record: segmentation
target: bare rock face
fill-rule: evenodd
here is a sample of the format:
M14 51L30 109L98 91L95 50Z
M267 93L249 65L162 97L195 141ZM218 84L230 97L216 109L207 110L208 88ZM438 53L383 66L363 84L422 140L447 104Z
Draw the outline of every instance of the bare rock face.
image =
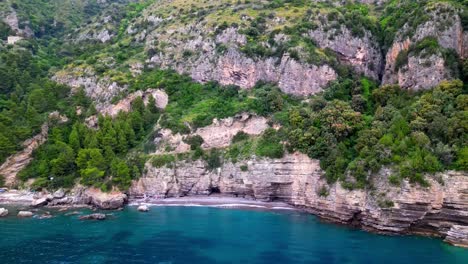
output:
M253 59L246 56L235 48L231 48L226 52L220 56L214 54L214 43L209 51L192 62L187 60L184 64L177 64L169 59L170 54L158 54L150 59L150 63L165 68L174 68L180 73L188 73L195 81L204 82L214 80L223 85L236 85L245 89L252 88L259 81L278 83L279 88L284 92L289 94L306 96L320 92L326 87L329 82L337 78L337 74L332 68L327 65L319 66L300 63L291 58L286 53L281 59L277 58Z
M400 53L408 50L410 46L415 44L427 37L432 37L436 38L440 46L446 49L453 49L463 58L467 56L468 42L468 32L464 32L460 17L455 9L449 5L445 4L438 4L437 6L426 10L431 19L420 25L415 29L411 29L409 25L404 26L397 35L393 44L387 53L386 58L386 63L382 83L385 84L397 84L405 88L416 89L414 90L432 88L440 83L440 81L455 78L444 64L445 62L441 54L436 54L429 58L423 58L409 54L408 62L405 66L398 69L396 67L397 58ZM408 29L413 34L408 38Z
M147 212L149 211L149 207L146 205L140 205L137 209L138 211L143 212Z
M427 58L415 57L412 56L408 58L408 64L404 66L400 69L395 77L399 78L397 82L401 88L408 89L416 90L432 88L437 85L444 80L448 80L452 78L450 71L446 68L444 60L441 54L433 55Z
M108 29L103 29L97 32L91 30L84 32L80 33L76 39L77 42L92 40L96 40L102 42L100 43L105 43L111 40L115 35L107 30Z
M23 142L24 149L21 151L9 157L0 167L0 175L3 175L5 178L5 182L6 186L12 186L16 184L16 175L29 164L32 160L32 152L36 149L41 145L47 140L48 130L48 125L46 122L41 128L41 132L32 138L27 140Z
M113 97L126 90L128 87L124 85L122 86L108 77L98 77L92 68L88 67L82 68L77 67L77 68L68 69L57 72L52 78L56 82L70 86L73 90L71 91L75 91L81 87L83 87L87 95L96 102L96 109L99 110L108 105Z
M185 137L179 133L175 134L169 129L161 129L158 133L156 139L155 137L154 142L157 147L155 154L167 154L169 153L174 154L181 153L185 153L190 151L190 145L189 145L183 141Z
M353 36L350 30L343 25L338 29L333 28L325 31L323 25L317 29L309 31L309 37L316 41L321 48L330 48L338 54L341 61L353 67L356 71L374 79L378 81L383 62L383 57L378 43L369 31L365 30L365 33L363 37L357 37Z
M31 204L32 207L38 207L46 205L48 203L48 199L45 197L44 197L34 200L33 201Z
M206 149L226 147L230 145L233 138L238 132L243 132L249 135L259 135L268 128L267 119L263 117L252 116L246 113L237 116L219 120L215 119L212 125L198 129L195 133L203 138L204 142L201 146Z
M384 233L417 234L446 237L448 241L452 238L454 244L465 243L464 229L455 226L468 226L468 200L466 196L468 189L468 176L462 172L446 172L434 178L429 177L430 188L414 186L405 180L399 188L388 184L388 178L392 171L385 169L374 176L374 190L347 190L338 183L330 186L326 183L318 160L313 160L302 154L290 154L281 159L251 159L236 164L228 163L213 171L207 170L204 161L182 162L171 168L153 168L149 162L146 166L146 174L138 180L133 182L129 192L131 197L152 197L161 198L194 195L206 195L216 192L226 195L232 195L268 201L283 201L302 208L322 217L339 223L355 225L365 229ZM240 166L247 166L248 170L241 170Z
M149 89L145 91L138 91L131 94L121 100L116 104L111 105L107 105L99 110L103 115L107 115L113 117L117 116L118 112L129 112L131 109L131 104L136 98L141 97L146 105L148 104L151 96L155 99L155 106L160 109L164 109L168 103L168 96L163 90L155 89Z
M71 192L74 194L73 199L73 204L85 204L94 206L100 209L107 210L117 209L123 207L127 200L127 195L120 192L114 192L105 193L98 189L94 188L85 188L78 186Z

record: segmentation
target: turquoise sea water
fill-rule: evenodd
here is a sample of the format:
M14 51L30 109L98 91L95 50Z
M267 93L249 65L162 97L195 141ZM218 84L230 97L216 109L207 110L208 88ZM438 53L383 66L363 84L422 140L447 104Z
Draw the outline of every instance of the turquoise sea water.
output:
M383 236L341 226L321 222L314 216L294 211L263 211L198 207L152 207L149 213L140 213L132 206L122 211L110 212L114 215L105 221L80 221L77 215L65 216L66 212L55 212L56 216L50 219L19 219L14 216L0 219L0 263L206 263L413 263L435 263L439 264L468 263L468 250L450 246L437 239L419 237Z

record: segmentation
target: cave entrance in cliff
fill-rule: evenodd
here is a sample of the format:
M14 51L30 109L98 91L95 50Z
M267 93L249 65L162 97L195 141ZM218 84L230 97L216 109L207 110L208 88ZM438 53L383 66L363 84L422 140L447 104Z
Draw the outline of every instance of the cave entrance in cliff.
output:
M209 195L216 194L220 194L221 192L219 188L220 187L213 187L213 186L209 188Z

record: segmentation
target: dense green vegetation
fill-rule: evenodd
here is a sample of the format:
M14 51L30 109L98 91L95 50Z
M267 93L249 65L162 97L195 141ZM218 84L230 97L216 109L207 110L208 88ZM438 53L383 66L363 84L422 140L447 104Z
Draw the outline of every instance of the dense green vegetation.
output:
M111 186L116 186L123 190L129 187L132 179L139 176L143 167L141 158L137 156L128 156L129 150L136 146L146 136L159 115L156 108L144 106L142 98L134 100L132 105L133 111L129 113L120 113L115 119L100 116L97 130L90 128L83 124L83 119L79 116L74 117L74 122L68 122L67 124L54 126L51 130L48 142L39 148L31 165L21 172L20 179L25 181L29 178L38 178L34 184L34 188L57 188L62 186L69 187L73 186L76 179L81 177L80 182L85 185L99 187L104 190L110 190Z
M250 138L244 134L236 135L231 146L220 154L224 160L237 161L255 154L261 157L280 158L287 152L299 151L321 160L321 164L330 183L340 180L349 188L363 188L368 185L371 175L384 166L392 168L394 173L390 180L397 184L401 179L406 178L415 183L426 184L423 174L427 172L431 173L448 169L466 170L466 122L467 98L461 81L443 83L433 90L420 93L414 93L403 90L396 86L386 86L378 88L372 81L363 78L342 80L337 82L321 95L311 97L307 104L275 91L273 85L259 84L248 96L238 97L246 91L231 90L241 106L253 104L243 104L244 100L256 102L252 108L237 108L233 113L246 110L270 117L282 126L280 130L269 129L259 138ZM217 107L203 109L203 114L211 113L210 119L224 116L216 114ZM198 150L202 142L199 140L189 139L192 150ZM193 97L189 94L177 96L177 100L186 100ZM159 162L168 157L155 158L160 167L168 162ZM193 153L192 158L202 158L203 155ZM174 155L170 160L171 164L177 159ZM210 100L216 100L213 94ZM228 103L230 97L226 97Z
M382 8L353 3L336 6L330 3L298 0L274 0L255 4L248 1L238 2L239 8L256 18L243 20L236 15L234 21L216 24L213 34L218 34L228 27L237 27L248 42L239 49L250 57L280 57L287 52L293 59L316 65L329 64L338 72L339 78L320 94L306 98L298 98L282 93L275 84L259 83L249 91L233 86L222 86L214 82L202 84L193 82L190 77L168 70L144 68L141 75L133 76L128 65L135 58L143 60L159 52L164 43L155 43L153 48L145 49L145 44L126 34L128 27L152 1L139 1L126 5L127 0L115 1L110 5L119 7L112 18L117 24L108 29L117 35L107 45L90 41L76 45L61 38L71 30L96 18L105 6L95 0L77 1L11 1L0 2L0 11L14 9L22 22L27 21L37 38L23 41L14 46L0 45L0 164L10 155L22 149L22 142L38 133L45 122L49 124L49 140L34 152L34 161L18 175L23 182L35 178L33 189L67 187L79 183L108 191L115 187L125 191L143 171L146 159L155 167L174 167L178 161L204 159L208 170L214 170L227 161L240 162L253 156L268 158L281 158L287 153L298 151L319 160L329 183L341 181L346 188L369 188L372 175L384 167L392 168L391 184L398 185L402 179L408 179L413 183L428 185L423 174L452 169L468 171L467 123L468 99L467 93L468 61L460 61L454 51L443 49L434 37L426 37L398 55L395 66L397 70L407 64L409 55L427 59L434 54L442 55L453 76L460 76L461 81L444 82L432 90L415 93L392 86L378 87L377 81L362 77L340 62L337 55L329 49L321 49L306 35L309 31L322 27L324 31L339 33L345 26L354 36L363 37L369 30L385 50L389 48L399 30L408 25L402 36L411 36L417 26L431 19L424 8L432 8L435 2L426 0L411 1L392 0ZM169 104L164 111L156 109L152 99L146 107L141 99L134 100L130 113L121 113L115 118L97 116L98 127L87 127L85 119L97 114L94 103L79 89L71 94L71 89L50 80L51 74L67 65L71 67L91 67L98 76L106 76L121 85L128 85L128 92L158 87L169 95ZM157 131L155 125L186 135L212 123L214 118L226 118L244 111L267 117L272 127L258 137L239 132L226 149L202 150L203 139L199 136L187 136L184 140L190 147L190 153L174 155L148 155L156 149L154 142ZM192 3L190 7L171 10L182 14L181 24L195 18L200 19L217 6L196 6ZM285 23L273 28L269 27L278 12L288 15ZM0 21L0 40L15 33L4 23ZM54 110L69 120L62 122L48 117ZM229 48L217 42L216 52L223 53ZM195 51L183 50L182 59L189 59ZM463 26L467 26L468 16L465 9L461 14ZM467 1L449 1L462 10ZM283 41L275 41L278 32L288 37ZM329 191L324 185L318 192L325 197ZM113 103L124 97L125 93L114 98ZM241 164L241 171L248 171L247 165ZM0 174L0 187L4 178ZM236 5L228 2L225 7ZM136 27L149 27L143 24Z
M47 77L47 71L50 66L42 64L41 60L33 57L34 55L27 49L20 47L15 48L10 48L0 49L0 158L0 162L4 161L6 157L22 148L20 143L38 132L48 113L55 110L66 111L69 103L69 88L50 81Z

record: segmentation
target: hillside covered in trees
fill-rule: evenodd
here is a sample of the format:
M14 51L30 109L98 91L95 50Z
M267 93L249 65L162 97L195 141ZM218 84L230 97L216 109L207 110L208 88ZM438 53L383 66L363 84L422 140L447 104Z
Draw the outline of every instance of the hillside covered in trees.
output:
M0 1L0 13L4 19L0 26L0 164L25 147L21 143L37 134L45 122L49 123L48 140L33 152L33 161L16 175L20 187L29 187L34 190L70 188L78 183L108 191L114 188L124 191L144 172L147 161L156 167L175 166L180 161L204 159L211 170L217 168L225 161L238 162L254 156L262 158L281 158L287 153L301 152L319 161L329 184L338 182L348 189L370 189L373 175L383 168L392 168L390 184L398 186L403 179L422 186L429 185L424 175L447 170L468 171L468 59L468 33L468 13L466 1L416 1L402 0L374 1L303 1L299 0L251 1L128 1L56 1L52 0L30 1ZM266 117L269 127L258 136L238 132L228 146L221 148L205 148L201 137L196 135L197 129L209 126L216 120L232 117L243 113ZM113 116L105 114L102 109L114 106L135 92L159 89L168 95L166 108L156 108L156 98L132 100L130 109ZM190 147L186 152L176 152L168 147L162 153L156 151L164 148L157 140L164 129L180 135ZM462 34L461 47L452 43L453 33ZM68 120L62 122L49 114L56 111ZM8 44L8 38L14 35L24 39ZM0 175L1 186L5 175Z

